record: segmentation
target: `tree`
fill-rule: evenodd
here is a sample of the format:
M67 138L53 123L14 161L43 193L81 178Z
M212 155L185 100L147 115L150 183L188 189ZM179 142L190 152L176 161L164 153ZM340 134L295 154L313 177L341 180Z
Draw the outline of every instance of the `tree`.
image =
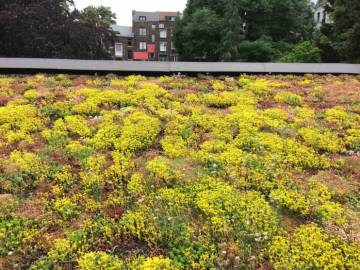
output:
M96 23L100 25L108 25L115 24L116 22L116 14L111 11L111 8L102 6L97 7L93 6L89 6L87 7L81 11L81 15L84 21L91 23L95 22Z
M185 20L178 21L174 28L175 41L178 51L181 56L182 60L209 61L218 61L220 58L217 49L219 46L219 42L221 38L221 24L217 23L222 20L215 12L207 8L203 8L195 11L190 17Z
M71 11L74 4L72 0L15 0L11 1L0 1L0 55L4 57L24 57L59 58L98 59L106 59L110 58L109 47L112 42L112 34L109 30L108 25L98 25L93 21L84 22L80 13L76 10Z
M225 14L225 18L228 18L228 21L224 30L223 30L225 34L221 41L220 54L220 58L225 61L234 61L239 59L239 46L244 37L244 30L245 24L240 15L240 12L236 4L236 0L229 0L226 5Z
M296 43L303 39L307 39L311 37L313 30L312 5L310 0L259 0L255 1L251 0L220 0L216 1L200 0L188 0L187 6L185 10L182 18L177 21L175 35L175 44L179 51L180 58L184 60L190 60L196 58L191 47L207 46L209 41L215 45L212 52L208 50L204 60L217 59L221 61L235 61L240 59L244 59L244 54L250 62L260 58L272 60L278 55L275 49L277 47L276 43L281 43L286 42L292 44ZM248 53L239 51L240 46L242 49L261 48L267 55L260 57L255 53ZM200 19L198 11L206 9L211 17L211 19L204 17ZM213 31L219 28L222 34L217 34L213 33L209 36L201 30ZM200 24L199 29L194 29L196 26L195 22ZM186 32L190 29L195 36ZM209 25L210 22L215 25ZM207 27L203 26L207 23Z
M321 52L319 48L313 43L315 42L308 41L304 41L306 42L302 42L295 46L295 48L289 53L283 56L280 60L283 62L304 63L317 63L321 62Z
M334 30L336 37L334 42L334 46L343 58L344 60L349 62L360 63L360 1L356 0L334 0L334 10L332 14L334 22Z

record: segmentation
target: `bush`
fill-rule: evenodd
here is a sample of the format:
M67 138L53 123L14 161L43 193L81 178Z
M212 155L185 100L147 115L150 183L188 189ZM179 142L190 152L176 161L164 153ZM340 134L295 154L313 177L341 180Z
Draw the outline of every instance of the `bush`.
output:
M63 218L67 220L68 219L78 216L79 212L78 210L77 205L68 198L66 198L56 199L53 205L55 211Z
M172 184L175 180L179 180L180 176L181 176L180 172L172 168L171 168L170 164L168 160L162 157L157 157L147 162L146 167L147 172L149 173L151 177L155 178L155 184L159 181L163 182L168 185Z
M222 92L224 93L216 94L206 94L201 97L203 103L210 107L223 108L225 108L236 104L237 102L237 95L233 93L229 92Z
M333 107L335 108L327 109L325 112L325 119L328 123L332 125L337 129L344 129L354 127L356 126L356 122L358 117L347 112L341 107Z
M280 103L283 103L294 106L299 106L303 104L303 98L300 96L290 92L280 92L275 96L275 100Z
M121 136L115 144L115 148L124 152L131 153L141 150L145 149L153 143L157 136L160 131L160 122L157 118L151 117L142 112L136 112L126 118L125 118Z
M185 156L187 152L187 148L185 140L182 137L178 136L165 136L160 142L164 151L165 155L166 155L171 158L176 158Z
M281 63L282 62L305 63L320 63L321 61L321 51L313 42L309 41L305 41L296 45L293 50L289 53L280 58Z
M119 270L123 269L124 263L118 258L105 253L106 252L89 252L80 257L78 261L79 269L80 270Z
M342 241L331 235L324 232L318 227L314 225L302 225L294 233L294 234L287 238L280 236L275 237L269 249L269 254L271 263L275 270L291 269L356 269L360 262L360 257L359 246L354 243L347 243Z
M141 270L164 270L175 270L175 268L172 264L170 259L161 257L151 257L153 258L148 258L140 265L138 269Z
M319 150L327 151L331 153L335 153L342 152L344 149L344 144L342 140L337 137L337 135L329 130L324 129L310 128L303 128L298 131L299 135L303 138L306 144L311 146L316 149Z

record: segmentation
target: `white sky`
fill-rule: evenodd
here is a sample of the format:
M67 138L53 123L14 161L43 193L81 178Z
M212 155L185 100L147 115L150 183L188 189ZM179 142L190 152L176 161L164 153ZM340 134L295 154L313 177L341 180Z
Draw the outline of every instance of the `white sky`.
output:
M178 11L182 12L185 8L187 0L75 0L75 2L77 9L82 9L90 5L97 6L102 5L106 7L111 7L112 11L117 14L117 23L121 25L132 25L132 10L145 11Z

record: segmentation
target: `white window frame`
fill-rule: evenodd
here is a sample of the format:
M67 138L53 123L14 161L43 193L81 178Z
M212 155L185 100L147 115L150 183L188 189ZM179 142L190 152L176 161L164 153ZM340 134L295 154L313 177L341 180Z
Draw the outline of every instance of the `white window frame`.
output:
M147 34L147 29L145 28L139 28L139 35L142 36L146 36Z
M121 57L121 59L124 55L124 48L123 43L115 43L115 57Z
M151 39L152 43L155 43L156 41L156 35L154 34L152 34Z
M164 23L160 23L159 26L160 29L164 29L165 27Z
M167 30L160 30L160 38L167 38Z
M147 21L147 17L145 16L139 16L139 21Z
M146 51L147 49L147 43L145 42L139 42L139 50L142 51Z
M156 25L154 24L152 24L152 29L155 30L156 29Z
M167 42L160 42L159 48L160 46L160 52L167 52Z

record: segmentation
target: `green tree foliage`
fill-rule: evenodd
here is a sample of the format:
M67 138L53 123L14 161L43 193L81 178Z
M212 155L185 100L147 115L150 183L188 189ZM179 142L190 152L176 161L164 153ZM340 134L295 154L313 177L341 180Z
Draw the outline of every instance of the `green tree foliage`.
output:
M348 62L360 63L360 9L360 2L357 0L335 0L334 5L333 20L334 18L334 30L337 37L335 41L335 47L343 57Z
M317 63L321 62L321 52L320 50L313 42L309 41L304 41L306 42L302 42L295 46L295 48L289 53L285 55L280 59L282 62L307 63Z
M93 6L88 6L83 10L81 11L81 15L85 21L90 22L90 23L95 22L100 25L106 25L115 24L116 22L116 14L112 12L110 8L108 7L101 6L97 7Z
M301 39L310 39L313 31L312 7L311 0L286 0L282 1L268 0L251 1L247 0L223 0L217 1L195 0L188 0L183 17L177 21L174 33L176 46L182 60L196 60L200 59L210 61L216 60L221 61L269 61L278 58L279 51L286 50ZM201 51L205 53L199 55Z
M12 1L0 1L0 55L7 57L34 57L57 58L101 59L106 59L110 57L108 48L112 42L112 34L108 29L108 10L100 8L96 11L100 14L105 14L103 23L98 24L98 19L92 17L94 13L91 9L86 9L82 14L77 10L73 8L74 4L72 0L16 0Z
M184 19L178 22L174 29L174 32L176 36L176 41L178 50L183 60L191 60L214 61L219 60L219 53L217 50L221 36L221 24L217 23L223 20L213 11L205 7L197 10L187 18Z

